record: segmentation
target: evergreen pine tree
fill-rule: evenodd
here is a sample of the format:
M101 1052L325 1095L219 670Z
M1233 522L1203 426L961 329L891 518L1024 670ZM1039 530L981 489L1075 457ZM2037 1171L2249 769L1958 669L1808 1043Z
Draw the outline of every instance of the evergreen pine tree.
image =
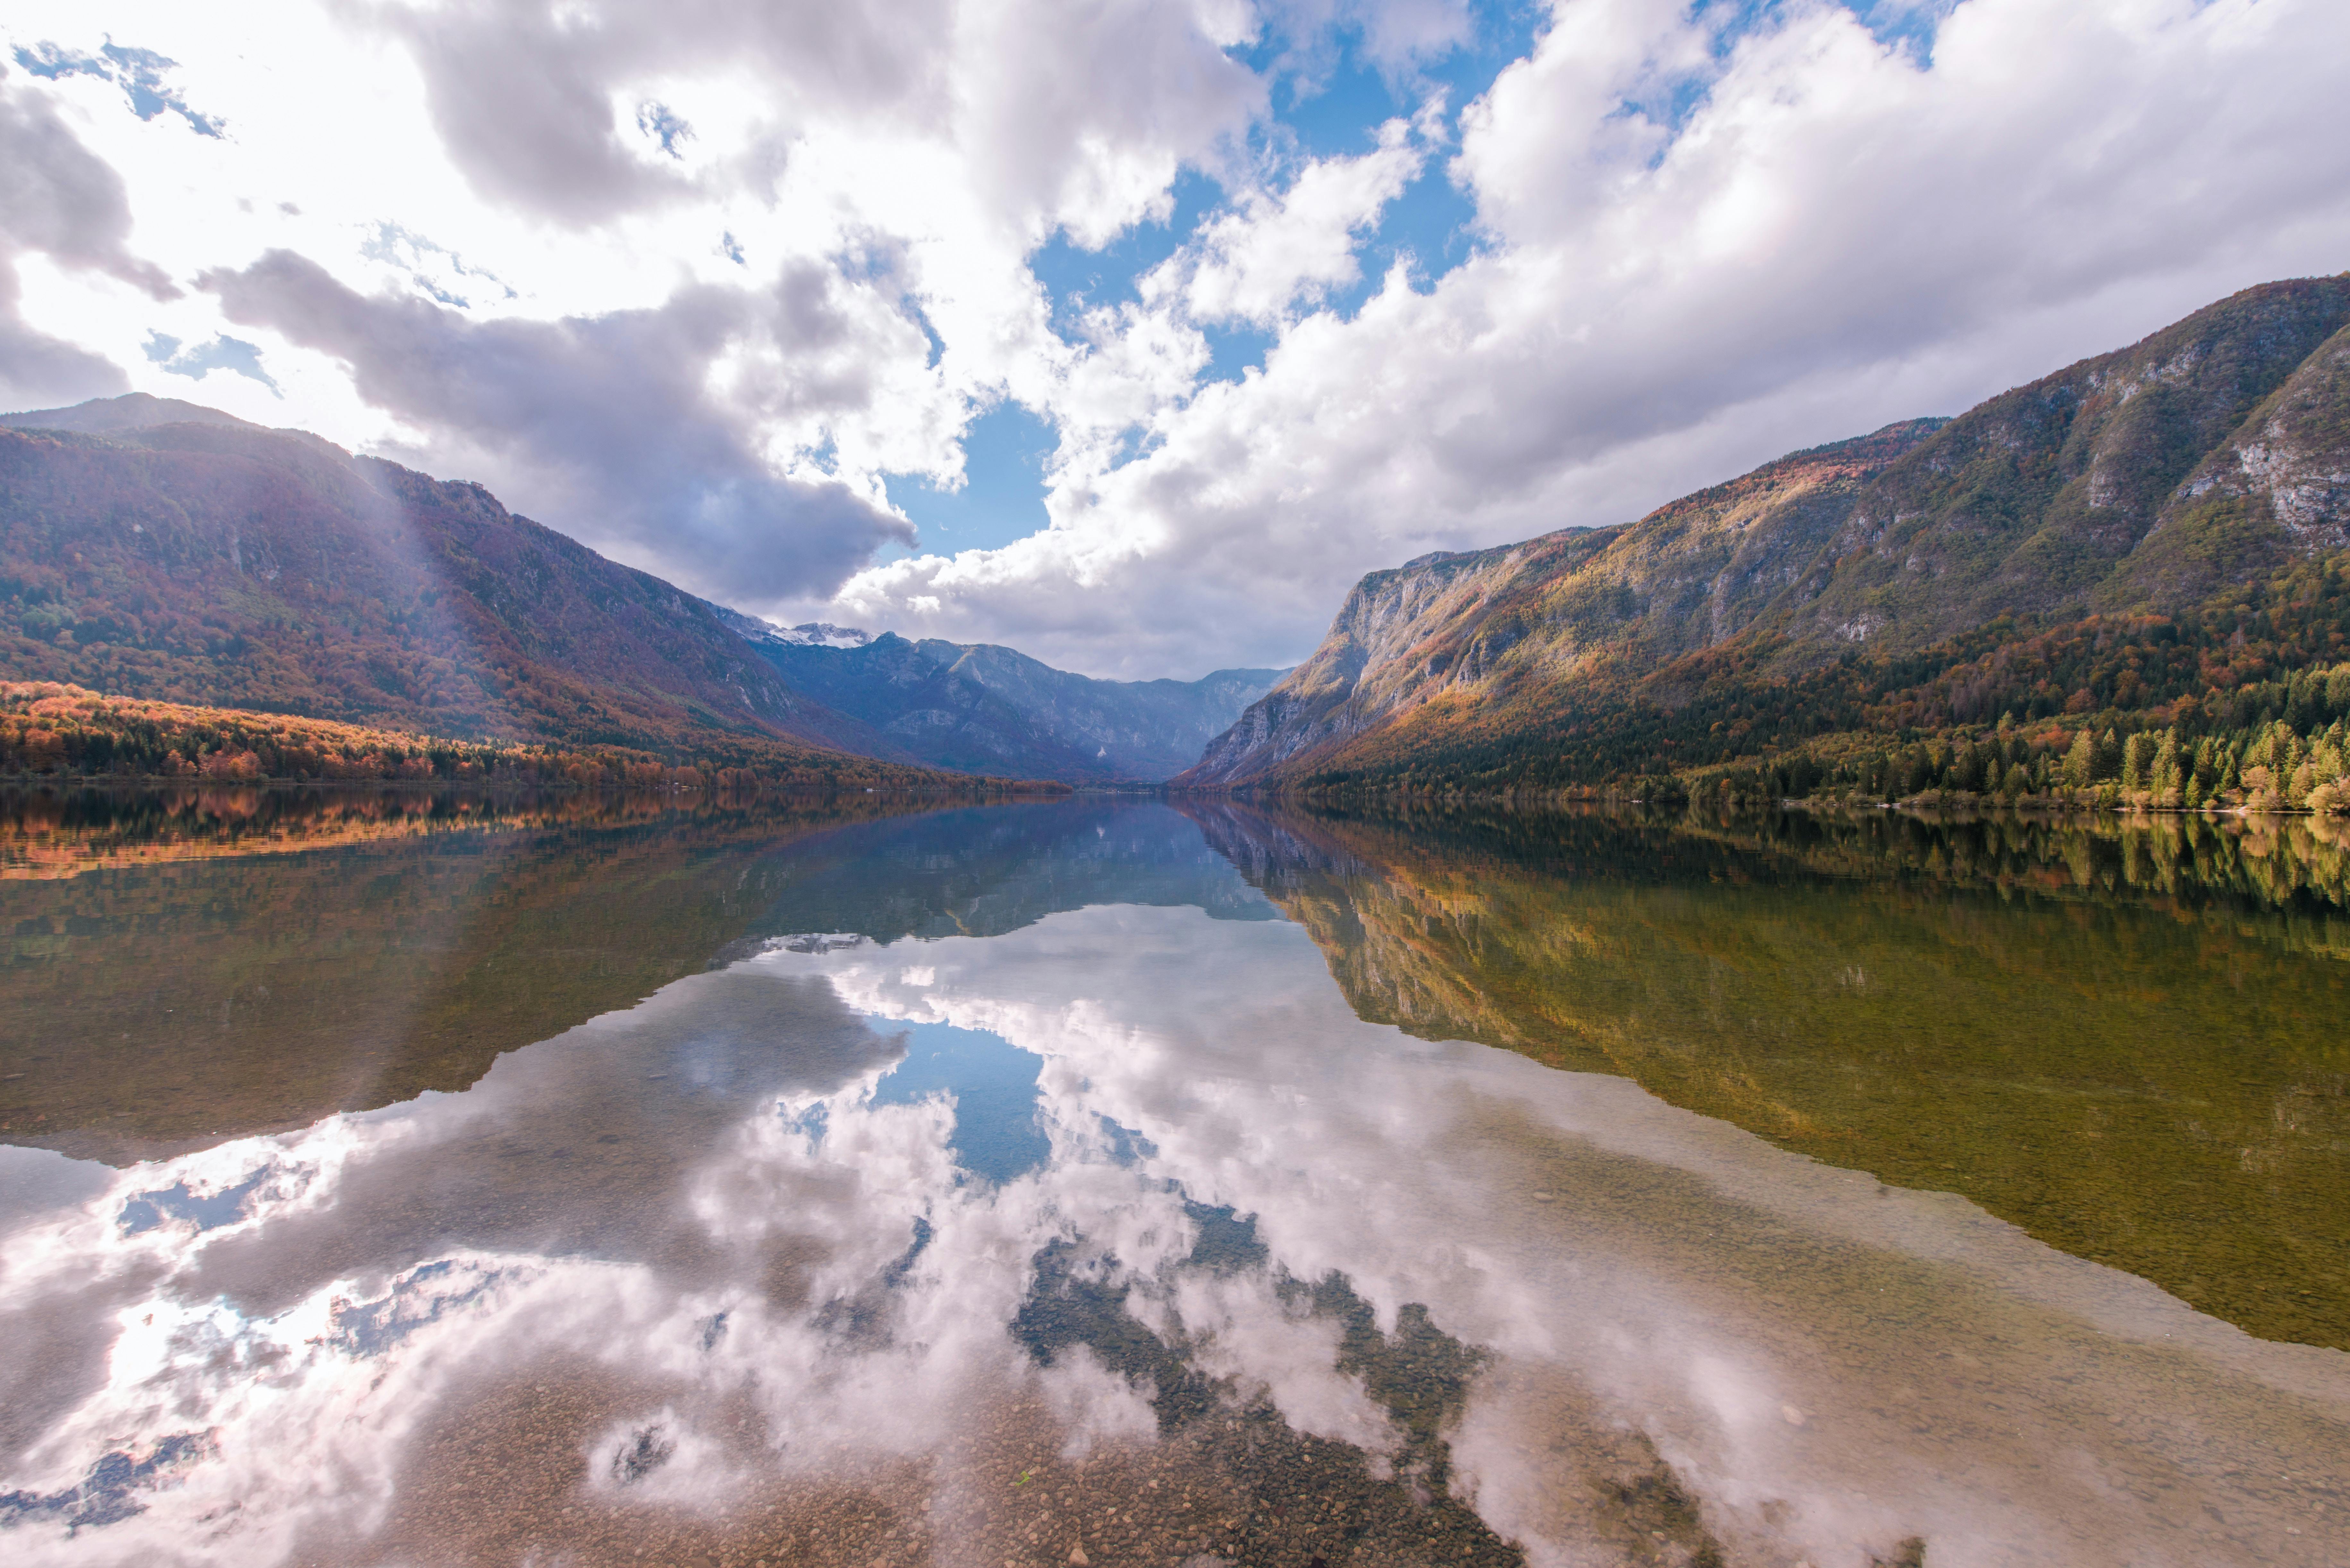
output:
M2069 790L2085 790L2091 783L2095 770L2095 746L2090 731L2085 727L2077 732L2062 765L2063 784Z
M2092 775L2092 782L2117 781L2122 762L2122 743L2114 729L2108 728L2097 740Z

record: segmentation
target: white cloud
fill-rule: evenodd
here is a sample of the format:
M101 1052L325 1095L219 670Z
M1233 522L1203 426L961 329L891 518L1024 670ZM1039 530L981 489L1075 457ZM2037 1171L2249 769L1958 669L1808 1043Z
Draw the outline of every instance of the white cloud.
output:
M1611 523L1784 451L1921 412L1947 412L2080 356L2122 344L2234 288L2280 275L2339 269L2350 256L2350 114L2332 65L2350 50L2350 13L2315 0L2122 0L2058 6L2022 0L1969 0L1944 23L1928 67L1827 4L1793 6L1717 57L1712 36L1671 4L1581 0L1465 114L1455 175L1473 195L1488 247L1421 295L1396 275L1351 322L1311 314L1288 327L1260 376L1170 402L1148 428L1148 456L1064 467L1050 503L1054 531L985 561L905 561L860 575L842 595L854 615L886 623L915 591L941 601L921 628L933 635L1018 640L1038 655L1107 674L1281 660L1307 649L1357 575L1430 549L1492 545L1565 524ZM1703 89L1679 127L1626 107Z
M1211 323L1236 319L1268 327L1283 323L1295 303L1318 301L1360 278L1357 245L1423 166L1428 151L1410 121L1396 119L1378 128L1377 150L1360 156L1322 159L1305 164L1286 189L1246 191L1227 212L1205 223L1181 252L1139 281L1144 303L1177 302L1193 323ZM1432 102L1423 119L1434 119L1440 106Z
M1311 157L1279 116L1327 111L1344 45L1407 102L1442 103L1428 69L1491 23L1454 0L1053 0L865 7L721 0L502 0L464 7L291 0L217 14L151 0L21 0L0 26L8 47L92 57L110 38L175 63L139 67L174 106L140 119L120 72L8 72L8 136L40 136L47 185L81 215L70 235L20 191L2 220L0 389L19 406L130 388L188 397L493 485L509 504L630 561L746 607L1012 644L1097 674L1175 674L1298 657L1359 573L1419 554L1623 517L1787 449L1967 402L2264 278L2340 268L2350 249L2350 121L2333 67L2350 51L2350 15L2325 0L1965 0L1941 19L1931 49L1881 44L1844 8L1802 0L1734 38L1672 0L1577 0L1456 119L1435 109ZM958 483L972 415L1009 396L1055 427L1047 532L999 551L858 566L894 535L882 475ZM1229 196L1073 315L1030 268L1050 238L1098 246L1171 218L1183 170L1215 179ZM1432 286L1388 266L1379 225L1439 167L1475 205L1476 251ZM271 385L228 370L143 351L151 335L253 343ZM1275 337L1260 372L1211 383L1209 332L1241 326Z
M33 332L5 356L18 406L124 389L201 396L252 419L296 425L496 489L510 504L619 556L739 604L826 593L882 541L909 532L885 511L884 472L955 480L971 411L1008 392L1041 403L1073 359L1023 258L1056 230L1095 244L1164 209L1179 167L1229 157L1263 107L1263 82L1226 52L1257 27L1246 7L1035 0L1003 7L512 1L458 8L284 0L223 18L133 0L95 10L32 0L0 25L9 48L89 56L113 36L165 58L160 78L228 134L200 136L183 118L136 119L112 78L69 72L6 87L81 169L70 189L109 223L108 254L53 245L34 259ZM284 397L219 373L192 387L140 351L151 334L208 343L224 328L255 344ZM210 283L174 306L125 312L120 296L133 282Z
M134 255L126 245L131 220L121 180L82 145L54 104L20 83L0 79L0 397L26 401L108 394L126 389L123 372L106 359L25 319L19 308L23 289L19 258L36 254L51 268L93 279L99 291L120 295L124 285L160 304L176 293L158 268Z
M1292 65L1304 67L1308 89L1322 85L1335 61L1336 38L1343 32L1351 33L1366 60L1384 73L1413 78L1427 63L1475 38L1480 22L1469 0L1267 0L1261 8L1274 21Z

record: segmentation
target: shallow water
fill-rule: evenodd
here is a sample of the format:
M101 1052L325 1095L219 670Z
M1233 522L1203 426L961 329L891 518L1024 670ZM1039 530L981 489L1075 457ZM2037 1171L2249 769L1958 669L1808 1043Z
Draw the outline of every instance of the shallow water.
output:
M1377 821L1113 801L905 814L865 801L794 811L192 795L171 802L20 802L0 862L11 947L0 1002L0 1548L25 1563L1097 1564L2334 1563L2350 1559L2350 1400L2340 848L2306 829L2148 837L2105 826L1509 818Z

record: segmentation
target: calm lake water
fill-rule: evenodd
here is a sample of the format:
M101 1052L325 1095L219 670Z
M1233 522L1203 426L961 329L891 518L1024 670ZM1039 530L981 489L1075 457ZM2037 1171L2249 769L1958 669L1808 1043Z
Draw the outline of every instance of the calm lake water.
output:
M795 808L251 793L0 798L0 1555L19 1563L701 1563L967 1568L1651 1564L2350 1564L2350 847L2327 825L1523 815L1344 816L1134 799L915 812L867 797Z

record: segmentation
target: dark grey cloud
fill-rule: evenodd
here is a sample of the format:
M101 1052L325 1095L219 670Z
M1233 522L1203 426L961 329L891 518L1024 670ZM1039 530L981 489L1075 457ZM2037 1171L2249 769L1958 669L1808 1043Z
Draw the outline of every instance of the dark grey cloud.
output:
M454 462L488 465L474 473L522 511L712 597L744 603L829 593L887 540L912 541L910 526L839 483L779 479L758 452L754 421L762 414L860 407L870 389L839 370L795 380L787 372L794 358L835 343L847 329L823 273L795 270L767 290L686 287L660 307L551 321L480 321L414 296L360 296L305 256L276 250L244 269L208 272L198 284L219 296L225 317L342 359L363 400L432 434L420 461L444 472ZM741 348L784 364L787 373L722 406L705 389L713 360Z
M104 358L34 329L23 321L19 308L20 289L14 267L0 263L0 406L12 410L72 404L90 398L115 395L128 389L129 381L120 369Z
M123 183L112 168L88 151L41 98L11 83L0 69L0 404L13 409L60 404L128 389L123 370L99 355L37 331L22 320L16 259L26 253L41 252L66 268L98 271L128 282L160 299L178 293L159 268L133 255L126 246L131 221Z
M620 0L482 0L462 6L388 5L366 13L407 45L421 69L435 125L452 161L480 194L570 225L588 225L688 192L692 185L683 173L640 156L631 139L673 159L689 130L680 110L650 102L627 118L613 98L617 84L721 60L752 61L773 84L779 108L868 112L908 102L937 76L952 30L943 0L868 6L812 0L673 0L656 5Z

